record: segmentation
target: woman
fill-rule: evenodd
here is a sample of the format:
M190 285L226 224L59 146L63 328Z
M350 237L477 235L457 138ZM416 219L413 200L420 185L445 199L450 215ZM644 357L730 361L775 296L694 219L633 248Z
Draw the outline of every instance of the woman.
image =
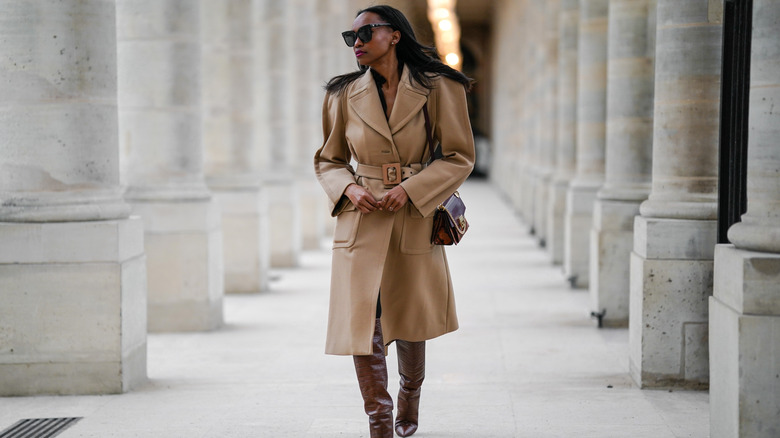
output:
M474 167L474 145L467 111L466 92L473 81L437 60L432 49L419 44L408 21L401 12L388 6L375 6L359 11L351 29L342 34L347 45L353 48L360 70L330 79L323 110L324 143L314 157L315 172L331 202L332 215L338 217L334 235L330 306L325 353L353 356L372 437L393 437L392 399L387 391L386 344L396 341L401 382L395 428L399 436L409 436L417 430L420 389L424 376L425 341L457 329L458 325L449 270L443 248L431 244L432 217L436 207L459 187ZM442 157L425 166L429 159L424 111L428 110L433 136L441 142Z

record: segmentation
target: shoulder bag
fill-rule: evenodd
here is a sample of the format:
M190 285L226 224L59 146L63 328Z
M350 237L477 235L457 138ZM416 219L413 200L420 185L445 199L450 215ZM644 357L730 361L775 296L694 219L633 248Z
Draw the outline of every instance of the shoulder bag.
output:
M468 229L469 225L464 215L466 208L458 192L456 191L438 206L434 216L431 243L439 245L447 245L458 244ZM435 160L434 150L435 151L429 115L426 102L423 107L428 144L430 152L430 159L429 164Z

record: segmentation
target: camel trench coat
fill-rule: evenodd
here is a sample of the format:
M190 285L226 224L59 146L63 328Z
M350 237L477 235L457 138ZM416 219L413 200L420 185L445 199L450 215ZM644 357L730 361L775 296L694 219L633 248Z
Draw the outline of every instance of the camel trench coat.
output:
M314 156L315 172L330 201L331 214L337 218L334 234L329 313L325 353L343 355L371 355L377 297L380 296L382 311L381 323L386 346L394 340L422 341L456 330L458 326L452 285L446 256L442 246L432 245L430 240L434 210L465 181L473 167L475 153L464 88L460 83L443 77L433 79L434 89L428 90L412 82L405 66L389 120L385 117L373 76L369 71L353 82L339 95L327 94L323 109L324 143ZM401 163L406 178L401 184L409 196L409 202L397 212L377 211L362 215L343 193L349 184L356 183L364 187L378 200L392 187L384 184L381 178L381 164ZM427 101L434 138L441 142L443 157L424 167L430 157L422 108ZM375 172L364 172L372 166Z

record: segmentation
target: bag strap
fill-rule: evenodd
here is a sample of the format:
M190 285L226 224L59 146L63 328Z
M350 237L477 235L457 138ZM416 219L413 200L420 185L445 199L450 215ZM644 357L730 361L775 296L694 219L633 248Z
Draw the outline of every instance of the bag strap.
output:
M423 112L425 120L425 124L427 137L430 154L430 158L428 164L432 163L435 160L434 149L435 151L429 114L427 106L427 101L423 107Z

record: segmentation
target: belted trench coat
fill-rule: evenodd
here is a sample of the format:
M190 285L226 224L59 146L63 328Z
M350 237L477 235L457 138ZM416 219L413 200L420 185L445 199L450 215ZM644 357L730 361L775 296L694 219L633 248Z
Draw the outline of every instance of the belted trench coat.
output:
M429 90L411 81L408 70L404 66L390 118L385 117L373 75L367 71L339 94L327 94L322 114L324 143L314 156L315 172L330 201L331 213L337 220L334 232L329 313L326 341L326 354L367 355L372 353L372 340L378 294L382 310L381 323L386 346L395 340L422 341L456 330L458 325L452 284L444 248L430 243L433 215L437 206L459 188L471 172L474 162L474 142L469 120L464 86L443 76L433 79L433 88ZM388 163L401 163L404 179L401 183L410 200L399 212L378 211L362 214L343 193L349 184L356 183L364 187L378 200L392 187L383 183L381 166ZM422 108L427 101L433 135L441 144L443 157L424 167L430 156Z

